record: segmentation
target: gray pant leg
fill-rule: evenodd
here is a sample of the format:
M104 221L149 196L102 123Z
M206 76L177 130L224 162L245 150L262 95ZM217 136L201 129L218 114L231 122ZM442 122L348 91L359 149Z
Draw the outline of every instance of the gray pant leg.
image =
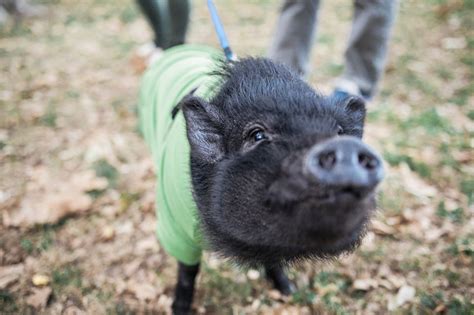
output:
M172 34L170 35L169 44L169 48L177 45L184 44L187 31L189 23L190 13L190 5L189 0L168 0L169 14L170 12Z
M289 66L303 76L308 72L309 60L309 56L314 39L317 16L317 11L319 7L319 0L285 0L281 10L281 14L277 23L276 31L268 55L273 60L280 62Z
M398 0L355 0L355 9L351 33L345 55L345 70L337 85L339 87L348 81L356 84L362 94L367 97L371 97L374 93L377 84L384 70L388 42L398 7Z
M165 49L184 43L187 29L189 23L190 7L189 0L137 0L140 7L147 18L155 34L155 46Z

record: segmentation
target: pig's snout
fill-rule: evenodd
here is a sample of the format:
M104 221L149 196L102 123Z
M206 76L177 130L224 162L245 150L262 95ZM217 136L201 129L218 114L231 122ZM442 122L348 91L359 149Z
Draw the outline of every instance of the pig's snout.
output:
M344 193L350 193L356 197L361 198L368 194L382 179L384 175L382 160L376 152L357 138L349 136L343 136L327 140L312 147L306 157L305 163L306 173L312 180L316 180L318 183L332 187Z

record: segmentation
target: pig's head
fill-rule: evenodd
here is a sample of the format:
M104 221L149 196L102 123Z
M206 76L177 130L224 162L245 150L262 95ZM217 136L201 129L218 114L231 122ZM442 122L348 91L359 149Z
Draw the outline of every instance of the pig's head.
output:
M248 58L224 67L222 74L223 83L216 95L208 102L191 95L185 98L180 105L186 119L187 133L191 148L191 173L195 199L197 203L204 236L212 250L246 264L280 264L306 258L321 258L330 257L352 250L359 244L375 206L374 190L383 176L382 161L375 152L361 141L365 115L365 103L357 97L335 98L321 96L285 67L264 59Z

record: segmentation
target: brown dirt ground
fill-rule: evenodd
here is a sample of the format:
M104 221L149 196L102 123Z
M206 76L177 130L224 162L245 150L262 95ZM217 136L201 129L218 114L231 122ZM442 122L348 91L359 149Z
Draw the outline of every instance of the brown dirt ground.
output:
M0 206L2 212L0 230L0 313L91 314L169 313L175 277L175 262L162 251L154 236L155 222L153 199L155 182L149 153L137 131L136 105L140 76L134 54L136 48L152 37L133 2L94 0L42 1L50 8L47 16L4 26L0 32ZM331 263L304 264L289 271L300 290L292 298L283 298L266 284L258 271L242 271L210 255L206 255L195 301L195 311L200 314L380 314L431 313L474 314L474 274L473 160L474 104L473 91L474 3L470 0L403 1L392 41L387 69L378 97L369 104L367 140L385 154L388 176L380 192L380 210L361 248L353 254ZM228 35L239 56L264 54L271 38L277 15L276 0L233 1L218 2ZM345 0L323 2L310 82L325 92L330 92L332 79L341 72L345 39L350 27L351 7ZM218 46L204 3L195 1L189 42Z

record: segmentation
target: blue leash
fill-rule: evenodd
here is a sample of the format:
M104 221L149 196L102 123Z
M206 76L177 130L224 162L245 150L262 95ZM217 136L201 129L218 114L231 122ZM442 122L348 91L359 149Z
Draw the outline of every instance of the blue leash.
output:
M209 11L213 22L214 26L216 32L221 46L223 50L226 57L227 61L233 61L238 60L236 56L232 51L229 44L222 24L213 1L212 0L208 0L207 2Z

